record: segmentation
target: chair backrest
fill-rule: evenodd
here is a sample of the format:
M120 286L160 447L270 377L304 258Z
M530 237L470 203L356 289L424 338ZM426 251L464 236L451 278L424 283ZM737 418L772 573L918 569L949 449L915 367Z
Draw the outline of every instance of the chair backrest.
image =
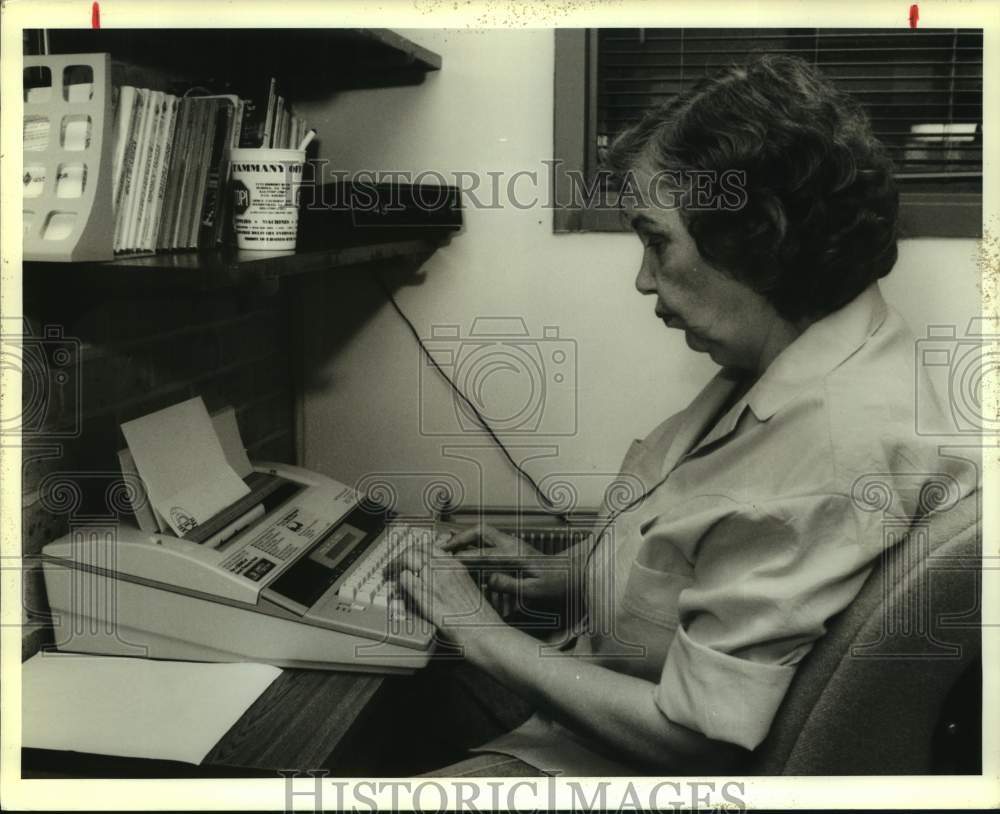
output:
M886 552L851 605L828 624L828 631L801 663L767 738L752 755L749 773L797 775L916 774L930 772L932 739L944 700L963 672L976 664L981 654L979 492L974 492L945 511L935 512L912 528L905 538Z

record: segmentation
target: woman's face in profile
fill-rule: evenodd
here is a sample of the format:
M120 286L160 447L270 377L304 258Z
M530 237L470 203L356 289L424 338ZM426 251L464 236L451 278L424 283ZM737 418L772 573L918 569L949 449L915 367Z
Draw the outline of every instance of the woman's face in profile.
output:
M655 313L667 327L684 331L686 342L691 349L709 354L719 365L755 370L769 337L784 322L766 299L729 275L715 268L702 257L677 208L625 205L625 216L643 244L643 259L634 285L642 294L656 294ZM637 172L636 177L640 185L650 176ZM661 200L669 200L671 196L661 196Z

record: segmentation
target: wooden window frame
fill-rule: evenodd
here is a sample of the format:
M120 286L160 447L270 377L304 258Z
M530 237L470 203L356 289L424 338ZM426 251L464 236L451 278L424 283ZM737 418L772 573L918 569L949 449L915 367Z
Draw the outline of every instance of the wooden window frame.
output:
M555 30L554 115L554 154L552 181L556 204L553 214L553 232L558 233L591 232L620 232L629 230L614 210L587 207L574 200L575 178L591 179L596 166L596 142L587 135L596 132L597 114L596 92L597 88L597 29L563 29ZM916 192L900 189L900 238L949 237L982 238L982 195L978 192Z

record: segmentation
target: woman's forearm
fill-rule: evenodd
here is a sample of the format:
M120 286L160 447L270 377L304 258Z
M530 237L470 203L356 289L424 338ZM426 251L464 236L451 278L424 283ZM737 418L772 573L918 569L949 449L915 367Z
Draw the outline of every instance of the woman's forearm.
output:
M565 725L611 747L625 764L659 767L677 773L722 771L733 755L744 751L711 739L670 721L654 703L655 684L613 671L551 648L506 624L484 598L480 587L463 564L446 559L430 561L420 552L404 553L397 564L400 588L419 614L434 623L444 635L464 650L465 657ZM545 570L570 567L572 585L590 546L582 544L565 553L563 563L548 561Z
M642 679L612 671L568 654L554 653L543 655L538 641L513 628L502 627L483 631L463 642L466 658L516 691L556 720L620 751L624 763L663 767L675 772L712 773L723 770L744 752L737 747L707 738L702 734L671 722L654 703L654 684Z

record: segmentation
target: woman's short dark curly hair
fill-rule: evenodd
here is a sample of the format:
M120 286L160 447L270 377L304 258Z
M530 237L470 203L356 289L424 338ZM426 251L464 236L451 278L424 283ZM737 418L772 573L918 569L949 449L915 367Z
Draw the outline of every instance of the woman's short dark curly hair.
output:
M606 167L620 179L641 166L685 179L693 171L742 172L746 204L734 210L682 208L682 216L703 258L765 296L784 317L795 320L819 318L845 305L875 280L888 274L897 260L896 233L898 198L891 163L859 104L801 59L762 55L744 66L727 68L647 113L640 122L617 137L607 152Z

